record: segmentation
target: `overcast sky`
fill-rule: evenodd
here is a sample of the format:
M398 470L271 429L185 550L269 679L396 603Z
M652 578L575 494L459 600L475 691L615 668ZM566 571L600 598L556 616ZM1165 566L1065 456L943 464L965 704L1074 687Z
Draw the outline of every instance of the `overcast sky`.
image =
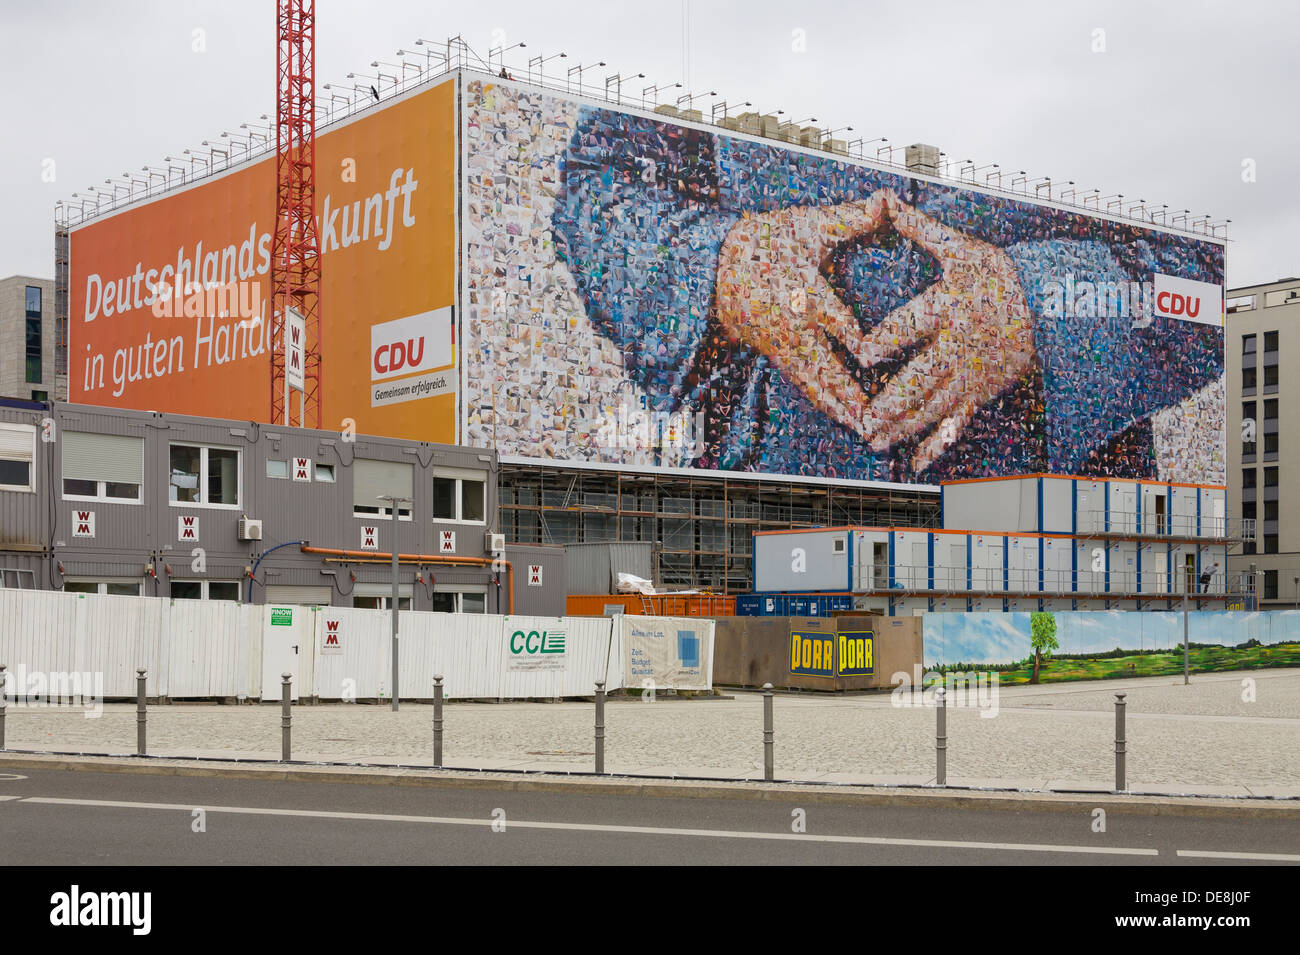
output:
M481 54L499 38L528 45L510 54L521 67L530 54L567 52L551 66L607 62L586 75L588 84L615 70L744 101L795 120L816 115L822 126L854 126L854 136L936 144L948 154L1162 204L1231 219L1227 277L1230 288L1300 274L1300 124L1298 120L1300 0L1069 2L852 2L748 0L744 2L501 0L478 4L421 0L318 0L318 84L340 81L422 38L441 41L458 32ZM0 0L0 73L4 80L0 158L0 273L53 277L53 208L56 200L201 142L274 110L274 0ZM195 52L195 30L203 30L204 51Z

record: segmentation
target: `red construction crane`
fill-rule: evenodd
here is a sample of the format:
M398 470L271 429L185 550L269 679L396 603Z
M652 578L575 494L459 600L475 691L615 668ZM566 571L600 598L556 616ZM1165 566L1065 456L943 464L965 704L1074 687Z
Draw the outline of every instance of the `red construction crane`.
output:
M270 422L320 428L322 418L322 350L320 288L320 254L315 214L314 93L315 37L314 0L277 0L277 156L276 222L273 237L271 270L272 296L271 407ZM300 397L295 417L291 391L298 390Z

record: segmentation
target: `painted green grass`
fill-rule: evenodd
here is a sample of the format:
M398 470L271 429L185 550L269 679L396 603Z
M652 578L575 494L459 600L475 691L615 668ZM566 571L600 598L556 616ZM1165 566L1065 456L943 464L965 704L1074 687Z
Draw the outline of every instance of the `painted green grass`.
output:
M1091 658L1087 657L1053 658L1044 662L1039 673L1039 684L1064 681L1161 676L1183 673L1183 651L1178 649L1173 651L1145 652L1122 656ZM1241 648L1194 646L1189 650L1189 668L1191 672L1209 672L1280 667L1300 667L1300 643L1285 643L1266 646L1259 645ZM1032 674L1032 659L1015 668L999 669L999 682L1003 684L1028 684ZM980 668L963 664L961 669L976 670Z

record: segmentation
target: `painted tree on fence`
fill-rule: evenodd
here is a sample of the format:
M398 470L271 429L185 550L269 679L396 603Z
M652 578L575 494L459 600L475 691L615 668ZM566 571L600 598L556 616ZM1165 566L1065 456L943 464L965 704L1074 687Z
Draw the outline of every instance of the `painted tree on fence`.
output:
M1038 684L1040 669L1043 659L1049 659L1052 651L1060 648L1057 638L1057 625L1053 614L1049 612L1033 612L1031 616L1031 643L1034 654L1033 672L1030 683Z

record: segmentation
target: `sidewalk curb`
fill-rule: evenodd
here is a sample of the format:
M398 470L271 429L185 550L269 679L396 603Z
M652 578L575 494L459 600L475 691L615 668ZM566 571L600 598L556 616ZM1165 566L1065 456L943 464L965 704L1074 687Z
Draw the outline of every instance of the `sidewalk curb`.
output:
M1016 811L1087 812L1103 807L1108 813L1211 817L1255 816L1276 819L1300 819L1300 798L1185 796L1131 793L972 789L789 781L766 782L675 777L597 776L587 773L459 769L338 763L281 763L234 759L227 760L4 751L0 753L0 768L53 770L163 776L216 777L281 781L386 785L673 798L739 799L785 801L797 797L801 803Z

